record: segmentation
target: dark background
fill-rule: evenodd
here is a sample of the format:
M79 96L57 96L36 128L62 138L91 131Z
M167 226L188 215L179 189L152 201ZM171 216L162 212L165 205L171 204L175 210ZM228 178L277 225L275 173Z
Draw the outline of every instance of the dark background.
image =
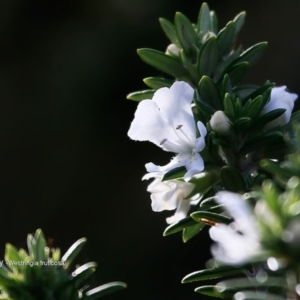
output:
M160 164L168 163L170 156L151 144L130 141L127 137L127 132L137 104L125 99L127 93L145 88L142 79L160 73L144 64L136 54L136 48L149 47L164 51L168 43L160 28L158 17L164 17L172 21L176 10L184 13L195 22L202 1L164 0L126 0L70 1L32 1L0 0L0 173L1 179L0 194L1 204L0 234L1 258L6 241L20 247L26 247L26 234L40 228L64 251L76 240L84 235L89 239L81 258L81 263L92 260L100 264L93 281L95 285L115 280L128 282L128 289L106 298L139 300L204 299L192 291L198 284L181 285L180 281L186 274L204 267L204 262L210 257L209 242L206 231L186 244L182 244L180 234L162 238L166 217L172 213L155 213L151 211L149 194L145 191L148 183L140 180L145 171L144 164L150 161ZM239 41L245 48L257 42L266 40L270 43L266 53L245 80L252 84L263 84L268 78L280 85L287 85L290 91L300 94L299 76L300 30L300 0L272 1L236 1L216 0L207 2L219 15L219 24L223 26L242 10L247 10L247 22L239 37Z

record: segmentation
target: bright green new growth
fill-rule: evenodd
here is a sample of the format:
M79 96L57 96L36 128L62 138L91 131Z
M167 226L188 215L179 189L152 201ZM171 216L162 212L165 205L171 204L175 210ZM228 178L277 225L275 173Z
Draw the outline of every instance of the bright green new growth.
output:
M72 245L62 257L59 248L49 248L42 232L39 228L34 235L29 234L27 240L28 252L23 249L18 250L10 244L6 244L5 255L5 265L0 266L0 290L1 292L0 299L11 300L68 300L87 299L91 300L96 299L126 287L126 284L122 282L113 282L88 290L86 286L86 281L96 270L97 264L93 262L86 263L72 271L70 269L72 262L79 253L86 242L85 238L80 239Z

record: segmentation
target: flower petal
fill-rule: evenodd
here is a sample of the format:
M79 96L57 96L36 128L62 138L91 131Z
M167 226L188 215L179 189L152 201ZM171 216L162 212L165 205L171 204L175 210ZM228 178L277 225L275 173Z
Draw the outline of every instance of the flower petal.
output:
M183 200L179 202L177 209L174 215L166 219L167 223L170 224L178 221L186 217L190 208L190 200Z
M203 150L205 146L205 137L207 133L207 129L206 128L202 122L198 121L197 123L197 127L198 127L200 133L200 137L196 139L196 146L195 148L196 152L199 152Z
M194 175L203 171L204 167L204 162L202 158L198 152L196 152L186 157L185 164L187 171L187 173L185 173L184 178L185 181L189 181L193 176Z
M175 143L179 143L178 137L166 118L161 112L155 102L151 100L145 100L140 102L135 113L135 117L132 123L128 132L128 135L131 139L141 141L149 141L153 143L167 151L172 151L176 153L176 148L171 150L171 146ZM171 144L164 142L167 138L173 141L173 144Z
M195 140L196 134L196 130L195 123L191 108L191 103L193 99L194 89L188 84L182 81L178 81L173 84L170 88L162 88L158 90L154 95L152 101L154 101L174 129L181 125L186 134L191 138Z
M185 162L182 158L182 155L179 154L173 158L167 165L163 166L158 166L154 164L151 162L146 164L145 166L147 171L150 172L163 172L165 173L175 168L183 166Z

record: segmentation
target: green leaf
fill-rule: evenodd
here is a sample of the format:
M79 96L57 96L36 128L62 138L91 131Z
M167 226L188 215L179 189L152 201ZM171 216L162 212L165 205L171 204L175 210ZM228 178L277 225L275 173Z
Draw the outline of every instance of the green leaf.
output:
M242 132L250 128L252 124L252 122L251 118L247 117L242 117L238 119L234 122L234 125L237 131Z
M172 43L179 47L180 47L180 45L175 28L173 24L167 20L163 18L159 18L159 21L162 28L164 32L171 42Z
M184 166L182 167L178 167L173 169L169 171L163 176L162 181L166 181L168 180L182 178L186 172L186 168Z
M197 212L193 212L190 216L195 220L198 222L202 222L206 224L215 223L230 224L232 221L232 219L228 217L218 214L210 212L204 211L195 211Z
M218 45L217 40L216 38L212 36L205 42L201 49L199 54L198 65L198 71L201 77L204 75L210 76L214 71L216 67L218 60Z
M222 110L222 100L218 90L215 84L212 79L207 76L203 76L200 81L198 88L199 95L201 100L206 103L208 104L217 110Z
M144 83L149 87L154 90L160 89L161 88L166 87L170 88L173 83L173 81L165 78L157 77L149 77L144 79L143 78ZM150 97L149 99L151 99Z
M246 184L242 176L238 170L231 166L224 166L221 170L221 178L225 188L230 191L235 192L245 192L246 190Z
M271 131L273 132L268 132L260 135L248 140L241 148L239 152L245 154L256 150L261 148L262 147L266 146L271 143L282 137L282 133L278 131Z
M91 290L87 291L85 294L88 300L92 300L97 299L101 297L105 296L116 291L121 290L127 287L127 285L123 282L112 282L100 286Z
M253 120L254 120L258 117L262 110L265 104L262 96L258 96L253 100L251 101L247 111L246 114L249 117Z
M153 96L155 92L155 90L142 90L144 91L139 91L128 94L126 97L129 100L137 101L139 102L143 100L148 100L152 99Z
M165 54L165 53L156 50L145 48L141 49L138 49L137 52L141 59L148 64L157 69L168 74L173 76L177 78L179 78L183 76L187 76L188 74L187 70L183 67L180 61L175 58Z
M235 23L236 29L236 34L240 31L245 21L246 13L247 12L243 12L239 13L234 19L233 22Z
M197 36L195 31L191 23L187 17L183 14L179 12L178 11L175 15L175 26L177 35L181 45L182 49L188 53L191 53L193 49L193 45L197 46Z
M231 94L232 92L232 87L229 76L226 73L225 76L224 75L221 87L221 97L224 98L227 93Z
M210 105L200 99L200 97L199 93L195 93L197 94L197 96L194 100L195 103L197 108L210 119L212 115L213 115L216 110Z
M177 222L173 223L164 230L163 236L165 236L173 234L182 230L187 227L189 227L198 224L194 219L189 216Z
M219 47L219 51L220 55L224 55L228 53L232 49L234 40L235 40L236 31L236 27L234 21L233 23L232 21L228 23L225 28L220 31L217 37Z
M249 63L247 62L243 62L226 69L224 72L227 73L231 81L231 83L233 86L237 84L246 74L249 68Z
M85 244L87 240L85 239L87 238L82 238L78 240L67 250L67 251L60 260L65 263L63 264L67 267L69 267L72 262L79 253Z
M232 120L234 120L235 116L235 104L230 94L228 93L227 92L224 98L224 111L227 116Z
M264 127L266 124L276 119L282 115L285 111L285 109L277 109L272 111L271 111L261 116L257 119L256 120L253 127L254 128Z
M277 162L267 159L264 159L260 161L260 166L269 173L276 174L287 177L291 177L296 174L294 174L293 169L291 170L292 169L283 168L282 165Z
M215 33L216 35L218 32L218 20L216 15L214 11L212 11L210 12L211 22L211 31Z
M209 280L238 274L242 274L245 270L244 268L237 268L229 266L221 266L211 269L207 269L194 272L189 274L182 279L182 283L187 283L197 281Z
M258 86L252 85L244 85L242 86L238 86L233 88L233 92L235 93L238 98L243 99L247 97L258 89Z
M36 247L36 259L39 260L44 260L46 259L45 254L45 249L47 246L47 244L43 233L41 229L37 229L35 233Z
M267 293L269 292L249 291L239 291L239 292L235 294L234 299L243 300L286 300L286 298L284 298L278 295Z
M261 42L249 48L241 54L239 58L235 61L232 63L234 64L242 62L247 62L251 65L252 65L261 57L265 50L268 44L267 42Z
M211 196L213 197L210 197L202 201L201 200L200 207L207 207L207 206L209 207L217 205L216 201L215 200L215 196Z
M205 295L218 298L227 299L232 298L232 297L236 291L236 290L226 292L222 293L219 293L215 288L215 286L209 285L205 285L207 286L202 286L195 289L195 292L200 293L204 295Z
M286 287L286 283L284 279L283 278L273 277L268 277L267 281L260 282L256 280L255 279L251 280L244 278L239 278L231 279L218 283L216 287L219 292L221 292L232 289L256 288L269 287Z
M265 95L264 95L265 93L267 98L271 90L274 86L276 84L268 82L266 84L261 87L257 89L252 93L248 95L248 96L243 99L243 102L245 102L249 100L250 99L254 99L258 96L262 94L265 99Z
M27 245L29 253L29 255L30 255L32 259L36 258L36 242L32 234L28 234L27 237Z
M206 224L202 223L199 223L193 226L187 227L183 230L183 234L182 237L184 243L185 243L196 235L204 228Z
M210 13L209 6L204 2L201 7L198 17L198 24L197 22L198 29L198 33L202 32L204 36L208 31L211 31L212 26Z

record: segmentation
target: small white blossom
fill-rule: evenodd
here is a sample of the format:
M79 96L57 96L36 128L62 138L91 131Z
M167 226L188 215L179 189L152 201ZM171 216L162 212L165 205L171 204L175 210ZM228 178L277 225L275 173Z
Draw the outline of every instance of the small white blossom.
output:
M179 56L179 52L180 50L175 44L171 44L167 47L166 51L166 55L167 53L168 55L177 57Z
M224 114L224 112L219 110L214 113L210 121L211 128L218 133L223 134L228 134L230 131L231 126L229 118Z
M177 167L185 166L187 170L184 176L184 180L188 181L192 178L194 174L201 172L204 168L204 162L199 152L203 150L205 146L205 138L207 131L204 125L198 120L197 125L201 137L196 138L196 126L191 107L191 103L193 98L194 92L193 88L185 82L176 82L169 88L162 88L156 91L152 100L144 100L140 102L135 113L135 117L127 134L131 139L141 141L149 141L162 148L163 150L172 152L177 154L170 163L164 166L158 166L152 163L145 164L148 172L166 172Z
M286 86L281 86L283 87L275 87L273 88L271 93L270 100L265 106L262 111L261 115L263 115L267 113L276 109L285 109L286 111L280 116L276 119L268 123L266 126L267 129L270 129L280 125L284 125L288 123L291 117L291 114L294 107L294 103L298 96L297 94L287 92L286 90Z
M243 198L239 195L234 193L224 191L218 193L216 201L220 204L224 205L226 210L234 220L234 222L228 226L223 224L218 224L210 229L210 237L218 243L212 246L212 253L216 259L227 264L238 265L247 262L257 255L261 254L260 239L260 235L258 227L253 218L253 215Z
M156 212L160 212L164 210L176 210L175 214L171 217L167 218L167 223L170 224L178 221L186 217L190 208L192 200L188 197L194 189L195 185L191 183L185 182L178 180L173 180L161 181L161 176L155 178L152 183L148 186L147 191L151 193L150 197L152 201L152 210ZM148 179L154 176L153 174L146 174L142 179Z

